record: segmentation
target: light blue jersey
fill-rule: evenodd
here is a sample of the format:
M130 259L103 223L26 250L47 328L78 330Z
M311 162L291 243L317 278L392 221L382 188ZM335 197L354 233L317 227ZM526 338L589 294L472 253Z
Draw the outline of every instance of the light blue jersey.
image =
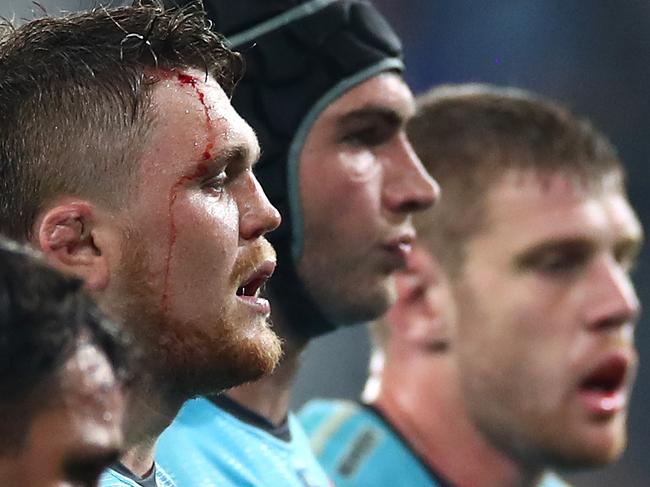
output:
M420 461L400 436L373 410L357 403L346 401L316 400L308 403L300 412L299 418L310 439L311 445L317 457L334 482L337 487L442 487L450 485ZM568 487L565 483L553 474L547 474L538 487Z
M99 487L141 487L144 485L151 485L153 479L149 479L143 482L139 482L113 468L109 468L102 473L99 482ZM155 481L154 485L158 487L177 487L177 485L168 474L158 465L156 464L154 476Z
M247 422L217 406L208 399L198 398L187 402L171 426L163 433L158 442L156 459L174 478L178 487L332 487L331 483L311 452L308 440L296 418L290 413L288 419L288 439L282 439L261 428Z
M372 411L354 402L317 400L309 402L301 411L299 415L302 424L310 438L311 446L319 460L334 482L337 487L408 487L442 487L447 485L436 478L411 451L390 427Z

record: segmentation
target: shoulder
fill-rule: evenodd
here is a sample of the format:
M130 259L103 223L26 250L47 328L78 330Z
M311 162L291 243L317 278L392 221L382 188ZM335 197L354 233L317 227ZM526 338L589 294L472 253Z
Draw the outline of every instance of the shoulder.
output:
M298 415L309 437L311 446L322 465L338 487L366 485L380 486L402 485L435 486L437 485L410 450L383 420L372 410L355 402L335 400L319 400L308 402Z
M298 416L303 427L310 437L313 444L315 433L326 438L344 428L352 422L373 422L373 415L358 403L350 401L317 399L307 402L300 411Z
M134 480L113 469L109 468L103 472L100 478L98 486L101 487L140 487L140 484ZM176 484L166 471L156 464L155 479L157 487L176 487Z
M383 422L370 411L359 404L351 401L318 399L309 402L299 411L299 419L309 437L311 446L317 454L329 445L337 445L341 442L345 442L357 433L369 432L381 434L386 428Z
M241 420L204 399L199 399L185 405L174 422L161 436L156 455L157 460L176 480L178 484L205 487L220 486L280 486L284 487L309 485L328 487L329 480L308 447L308 440L298 421L290 413L289 422L291 441L284 441L263 430Z
M176 487L176 484L169 473L165 471L165 469L160 465L156 463L156 471L155 473L156 483L158 487Z
M105 470L100 477L98 485L100 487L139 487L136 483L127 477L114 470L109 468L110 469Z
M198 398L186 402L173 422L159 438L156 449L156 462L160 469L158 472L182 486L199 485L207 487L231 485L225 482L224 473L231 469L237 471L240 465L230 462L235 454L230 450L231 444L229 432L232 425L227 428L223 425L227 421L226 414L205 398ZM168 487L163 482L159 487Z

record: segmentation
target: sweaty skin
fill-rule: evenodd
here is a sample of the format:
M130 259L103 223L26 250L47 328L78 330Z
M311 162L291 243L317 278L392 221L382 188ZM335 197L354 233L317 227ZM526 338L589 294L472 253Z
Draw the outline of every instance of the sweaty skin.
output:
M626 436L627 401L637 366L637 357L632 334L639 311L639 302L629 274L642 240L642 229L619 184L607 180L599 187L581 187L571 178L554 176L541 180L538 175L519 172L507 177L491 191L487 201L489 215L487 229L468 242L465 271L454 283L453 290L458 306L458 360L460 380L470 413L483 433L512 456L526 462L559 465L601 465L618 457L624 448ZM616 374L617 386L612 392L585 387L585 381L600 370ZM613 409L609 397L617 400L617 407Z
M433 204L440 194L439 186L426 173L405 135L403 127L414 111L414 101L409 89L400 77L391 73L383 73L348 91L324 110L314 124L305 142L300 161L300 188L304 219L304 249L298 265L299 276L322 310L338 323L358 323L373 319L385 312L395 299L394 273L405 267L405 255L410 249L415 233L411 220L412 213Z
M512 170L493 184L485 196L485 225L466 240L462 266L449 274L429 252L429 263L413 251L408 270L398 277L398 300L383 321L388 331L382 353L377 352L366 399L377 406L425 463L456 487L509 487L538 485L548 468L602 466L618 458L625 447L627 406L638 363L632 334L640 307L630 276L642 239L642 228L623 190L619 172L589 182L565 174L541 175L534 171ZM600 378L601 382L585 388L585 378ZM438 347L441 338L449 338L449 348ZM428 245L425 229L420 242Z
M143 149L133 196L126 207L110 215L111 245L105 253L110 276L109 285L97 296L107 311L128 324L141 345L150 374L139 385L129 417L129 449L121 461L136 474L143 475L151 469L156 438L169 423L185 400L196 395L216 392L270 372L278 362L281 352L280 341L270 326L268 301L258 295L259 287L275 268L275 253L264 235L279 225L280 215L267 199L251 169L259 157L259 145L251 128L234 110L227 96L215 79L198 70L181 72L155 72L156 84L152 91L153 124Z
M175 184L171 187L169 195L169 246L165 274L164 288L161 300L161 307L166 315L169 305L169 276L173 250L177 237L177 228L173 208L177 199L178 193L182 186L189 182L202 177L207 173L208 169L205 164L198 164L195 173L187 176L181 176ZM209 108L206 104L204 92L197 85L197 78L185 73L178 73L177 78L181 85L189 85L195 90L199 101L204 108L207 132L212 131L212 123ZM210 141L206 143L202 155L202 159L208 161L211 157L211 151L214 146L214 142Z
M298 273L311 296L332 320L345 324L353 324L376 318L388 309L395 297L394 275L397 270L404 268L415 234L411 219L412 213L431 206L439 197L440 187L426 172L406 137L405 124L415 111L413 96L404 81L395 73L382 73L350 89L321 112L309 132L301 153L299 170L301 202L304 220L304 248L298 267ZM227 392L230 396L275 423L280 423L286 418L292 387L305 343L301 338L285 336L283 361L274 374ZM274 325L281 331L286 321L276 307L273 317Z

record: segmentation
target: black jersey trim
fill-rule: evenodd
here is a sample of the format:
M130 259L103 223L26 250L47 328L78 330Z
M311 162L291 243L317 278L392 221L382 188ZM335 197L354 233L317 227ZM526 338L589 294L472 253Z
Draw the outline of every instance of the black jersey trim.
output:
M229 397L224 394L213 396L208 398L214 405L234 416L241 421L262 430L278 439L287 443L291 441L291 434L287 418L279 425L274 424L266 418Z
M155 463L150 473L146 477L142 478L133 473L130 469L120 462L117 462L111 466L112 469L143 487L157 487L156 476L156 468Z
M415 450L407 439L390 423L388 419L379 409L370 404L358 403L364 408L375 416L400 440L422 467L430 476L434 482L438 483L442 487L454 487L454 485L437 472L430 466L425 461Z

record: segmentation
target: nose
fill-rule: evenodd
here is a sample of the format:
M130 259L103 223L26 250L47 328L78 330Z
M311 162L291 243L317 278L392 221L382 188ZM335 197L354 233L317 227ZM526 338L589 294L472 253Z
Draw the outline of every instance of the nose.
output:
M281 219L279 212L270 202L254 174L249 170L243 189L244 193L239 199L240 233L240 238L244 240L254 240L275 229L279 226Z
M385 174L383 185L383 201L386 208L391 212L404 214L423 210L433 205L440 198L440 185L428 174L404 133L397 138L392 152L389 156L387 162L388 169Z
M608 258L607 261L598 266L589 280L594 287L592 297L587 306L587 323L590 329L599 330L613 328L617 328L635 321L640 313L640 302L633 284L627 271L613 258Z

